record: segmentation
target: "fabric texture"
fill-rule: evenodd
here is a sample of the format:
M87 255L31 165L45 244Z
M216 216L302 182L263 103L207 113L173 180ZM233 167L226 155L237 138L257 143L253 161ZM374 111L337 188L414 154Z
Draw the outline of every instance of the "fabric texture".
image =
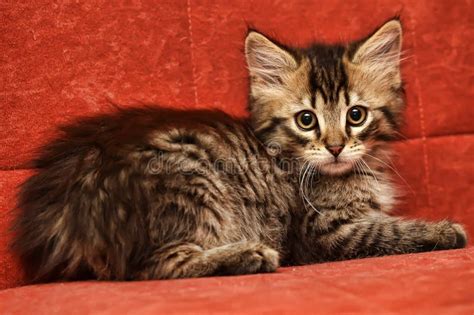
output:
M464 223L470 235L474 235L474 105L474 3L468 0L448 1L439 0L361 1L329 0L307 1L209 1L205 0L77 1L28 1L2 3L0 13L0 185L0 289L14 288L22 283L22 270L7 246L12 234L8 232L14 213L16 187L34 172L28 162L38 147L54 137L57 126L78 117L113 110L115 106L140 106L150 104L184 108L218 108L237 116L246 116L248 81L243 51L244 39L249 26L291 45L305 45L314 40L329 42L349 40L366 35L391 17L400 15L404 28L403 49L405 58L402 71L406 84L408 106L402 139L394 144L393 167L396 171L395 179L404 193L395 211L398 215L434 220L451 219ZM138 283L83 283L20 287L0 292L0 311L4 307L14 314L47 312L48 303L55 303L57 313L83 313L98 311L108 314L124 312L133 314L221 311L232 313L263 313L274 309L284 313L318 312L419 310L419 315L437 306L441 313L473 313L474 253L471 249L363 260L284 269L278 274L239 277Z
M356 260L292 268L282 268L275 274L189 279L169 281L125 282L83 282L29 286L0 291L0 309L3 314L81 314L100 314L104 315L127 314L274 314L412 314L423 315L444 314L473 314L472 290L474 286L474 273L466 267L474 261L474 247L466 250L455 250L436 253L428 253Z

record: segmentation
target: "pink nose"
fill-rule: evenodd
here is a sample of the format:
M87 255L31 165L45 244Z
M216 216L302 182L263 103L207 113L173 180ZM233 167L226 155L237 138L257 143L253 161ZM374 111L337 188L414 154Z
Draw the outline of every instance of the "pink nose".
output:
M334 157L337 157L342 151L344 147L344 145L330 145L326 146L326 148Z

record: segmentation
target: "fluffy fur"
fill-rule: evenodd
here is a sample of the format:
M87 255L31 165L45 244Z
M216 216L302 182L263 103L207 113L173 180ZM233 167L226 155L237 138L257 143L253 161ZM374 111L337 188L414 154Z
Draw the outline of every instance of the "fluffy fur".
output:
M447 221L433 223L409 220L389 216L395 197L387 162L389 140L396 138L404 105L403 89L399 69L402 32L399 20L391 20L366 39L344 45L314 45L305 49L287 48L256 32L249 32L245 44L251 87L249 120L238 120L218 111L183 111L155 108L121 110L116 113L83 119L62 129L62 136L45 147L36 161L38 172L21 186L13 247L23 261L30 281L89 279L126 280L155 279L272 272L281 264L304 264L324 261L462 247L466 245L466 234L461 226ZM348 112L356 107L364 109L366 119L358 125L348 123ZM303 112L317 120L310 128L304 128L297 118Z

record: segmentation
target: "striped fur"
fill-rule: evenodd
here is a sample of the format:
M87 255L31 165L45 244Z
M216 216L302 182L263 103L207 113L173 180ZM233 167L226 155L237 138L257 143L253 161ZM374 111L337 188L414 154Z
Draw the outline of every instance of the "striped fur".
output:
M253 31L246 39L246 51L251 83L250 120L236 119L217 111L184 111L155 108L129 109L81 120L62 129L62 135L44 148L35 162L39 170L21 186L13 247L23 262L30 281L48 281L86 279L119 280L139 280L243 274L274 271L280 264L304 264L322 261L463 247L466 243L466 234L460 225L445 221L434 223L406 220L389 216L396 196L387 168L388 142L396 136L403 108L403 92L398 67L401 31L398 21L390 21L367 39L346 45L315 45L306 49L286 48ZM346 120L348 110L355 105L367 107L367 120L360 125L349 126ZM295 115L304 110L312 113L319 123L309 131L297 125ZM336 158L328 152L330 147L343 147Z

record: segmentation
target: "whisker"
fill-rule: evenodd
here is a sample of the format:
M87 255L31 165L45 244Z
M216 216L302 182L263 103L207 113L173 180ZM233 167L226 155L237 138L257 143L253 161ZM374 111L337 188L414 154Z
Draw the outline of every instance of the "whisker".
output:
M365 164L365 165L369 171L371 173L377 184L377 186L381 186L380 185L378 181L377 177L374 172L370 167L365 161L362 157L360 160L360 161Z
M370 154L366 153L366 155L378 161L386 166L392 170L404 183L410 190L412 194L415 194L414 190L410 184L406 181L396 169L393 165L393 167L382 160Z
M357 160L356 160L355 164L356 168L360 171L361 174L363 179L364 187L365 189L369 190L369 183L367 178L366 177L367 174L366 173L363 168L361 161Z
M306 161L303 166L303 174L300 183L300 193L303 199L303 203L306 209L308 204L315 212L321 214L321 212L317 210L311 202L308 197L305 193L304 188L305 188L308 174L312 169L312 165L307 161Z

